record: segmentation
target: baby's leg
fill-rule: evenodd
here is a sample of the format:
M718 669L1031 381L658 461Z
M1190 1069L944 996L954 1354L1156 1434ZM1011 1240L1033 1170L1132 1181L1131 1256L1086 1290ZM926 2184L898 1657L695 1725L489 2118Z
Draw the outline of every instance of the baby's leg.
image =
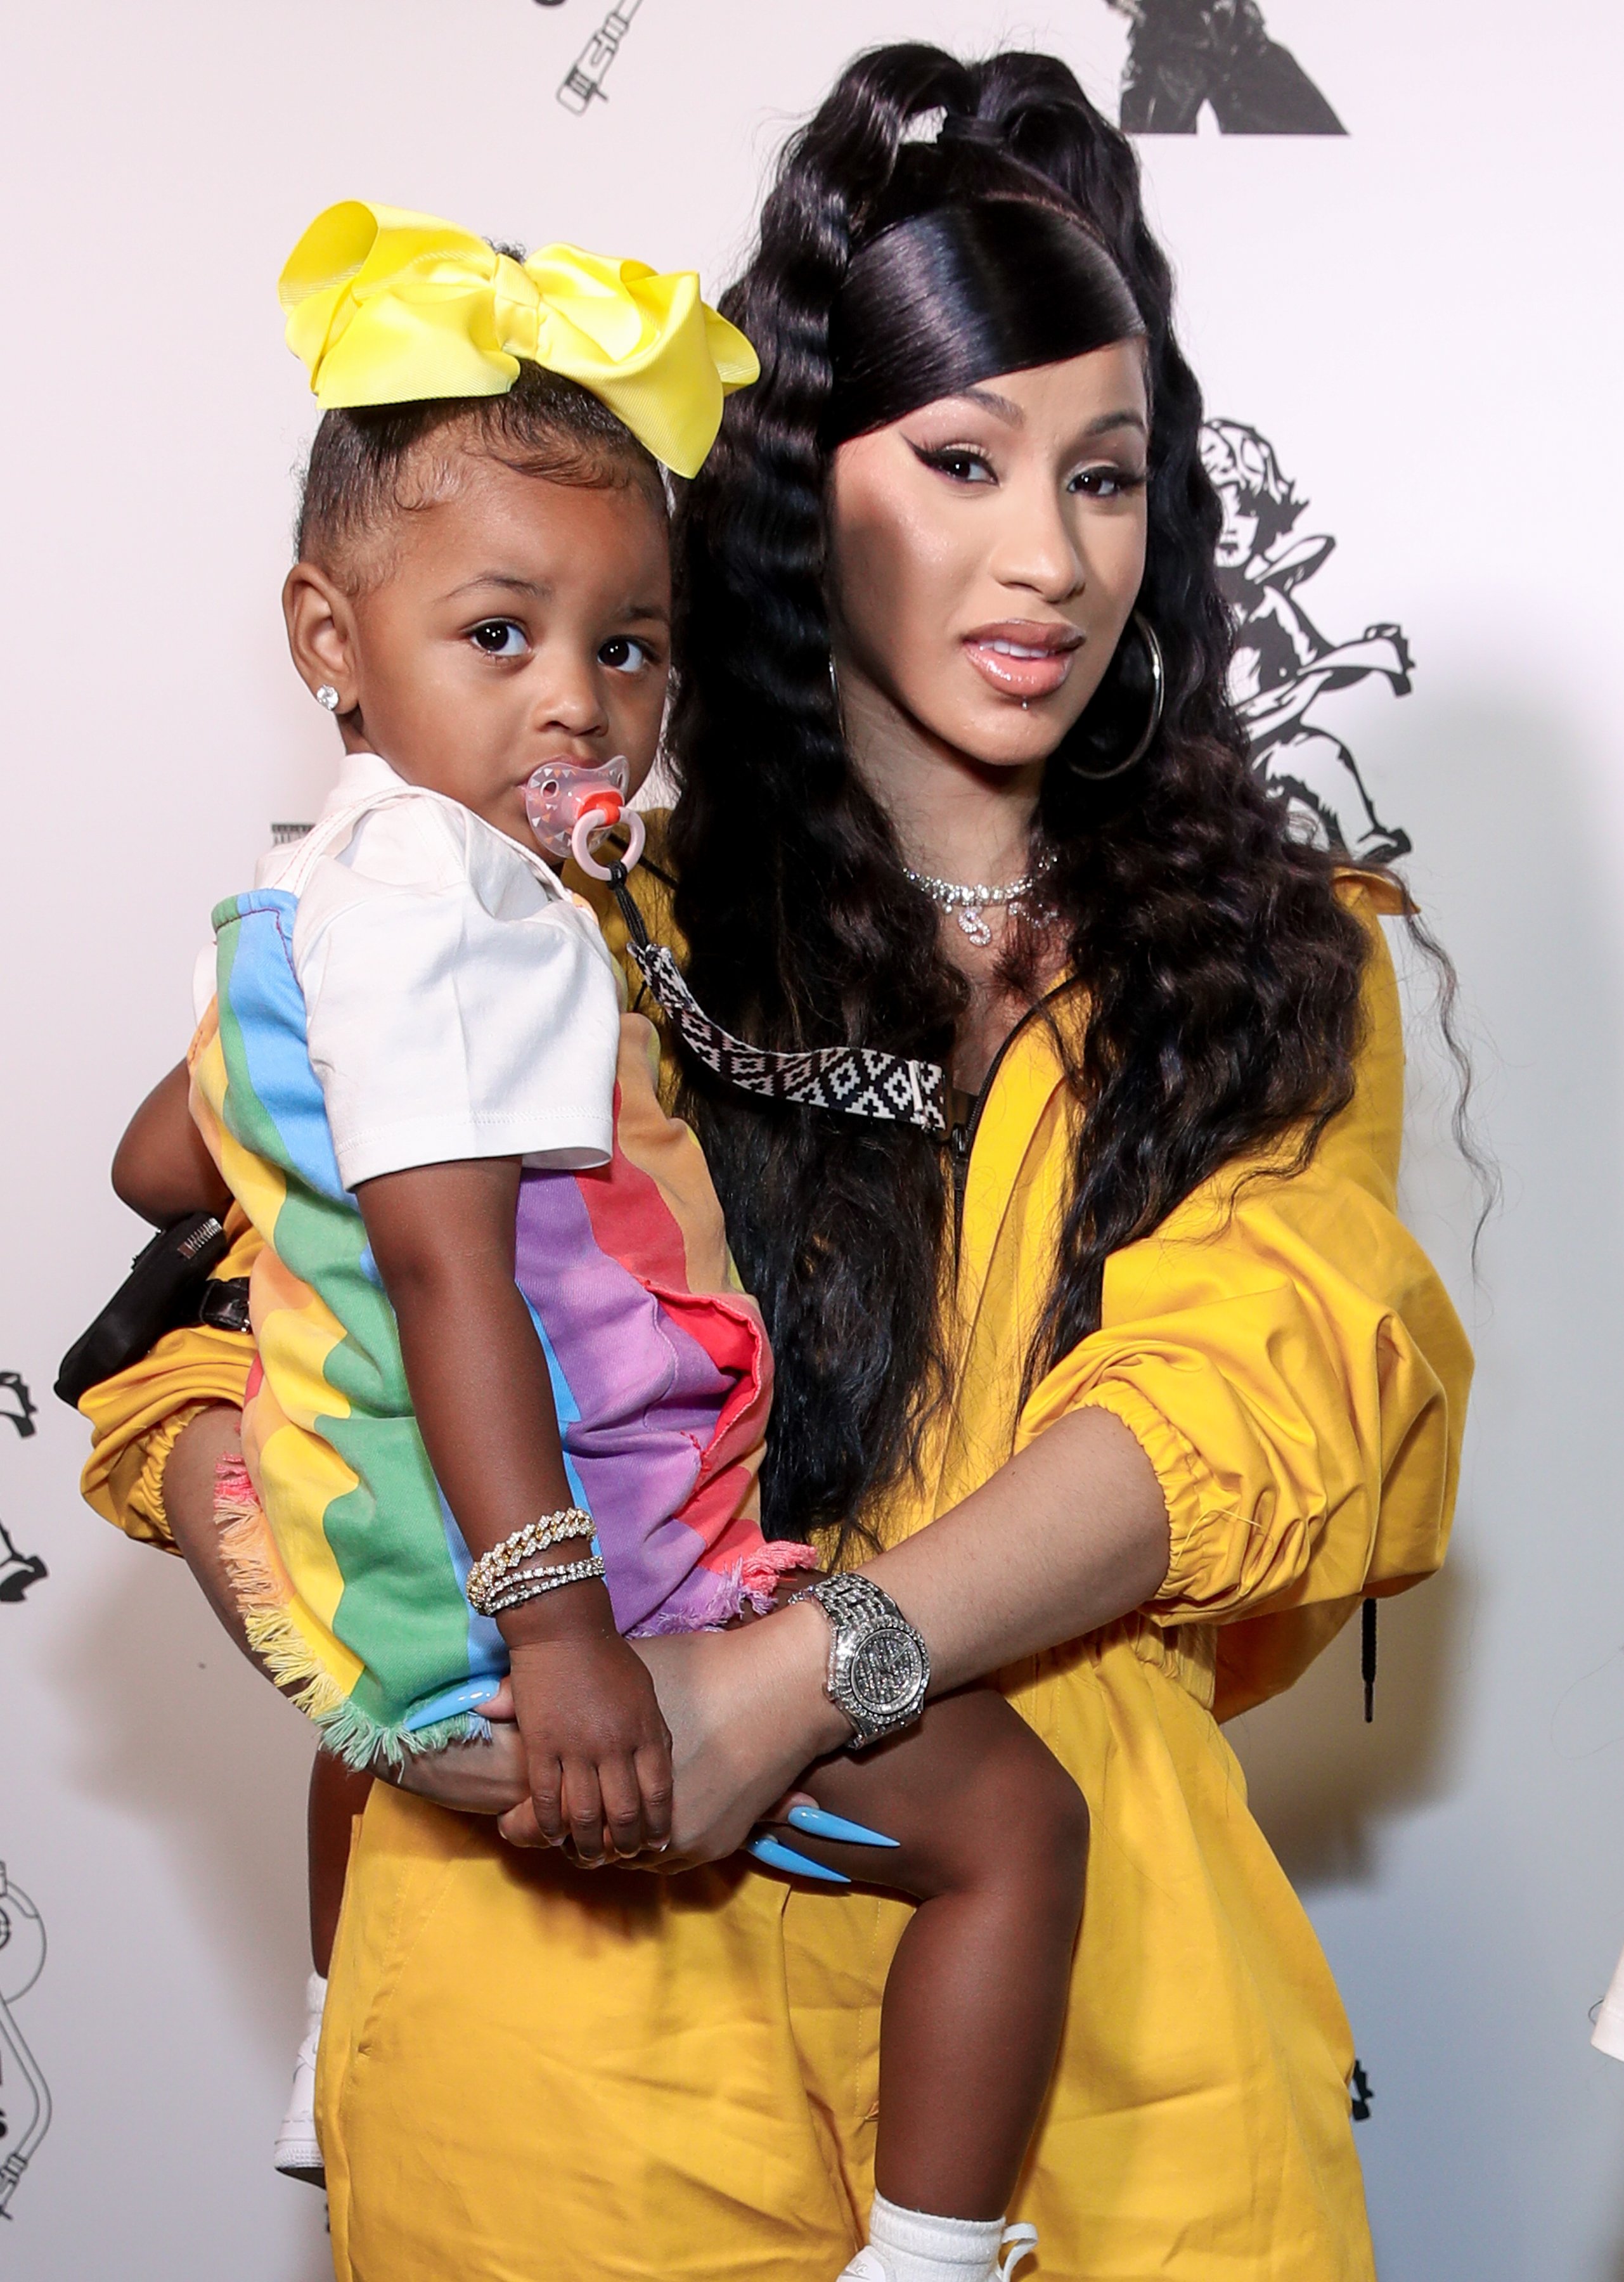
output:
M308 1792L307 1832L310 1931L314 1970L306 1987L306 2030L297 2054L288 2107L277 2134L275 2160L277 2169L320 2186L325 2180L314 2112L316 2065L329 1971L343 1897L354 1818L363 1810L372 1779L318 1746L315 1758Z
M820 1805L900 1840L896 1851L814 1840L797 1828L784 1835L796 1848L861 1882L907 1894L920 1902L895 1955L883 1996L876 2189L891 2204L952 2219L987 2220L1006 2215L1049 2083L1060 2040L1083 1901L1088 1836L1088 1811L1076 1783L1020 1716L995 1692L976 1688L933 1703L916 1728L866 1755L841 1754L812 1768L798 1786Z
M313 1962L316 1974L324 1980L329 1971L343 1897L354 1818L363 1812L374 1777L366 1772L354 1770L331 1753L318 1747L313 1766L308 1794L307 1830L310 1928Z

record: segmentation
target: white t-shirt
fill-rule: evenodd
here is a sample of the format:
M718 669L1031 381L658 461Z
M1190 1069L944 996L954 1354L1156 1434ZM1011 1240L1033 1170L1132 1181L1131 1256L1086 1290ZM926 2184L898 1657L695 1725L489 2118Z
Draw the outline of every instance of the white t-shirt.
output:
M517 1155L527 1164L576 1169L609 1161L620 1019L619 981L594 914L534 856L453 800L408 784L378 756L346 756L336 787L309 838L263 858L255 884L297 894L291 959L305 1001L309 1058L322 1091L340 1176L346 1188L388 1172L449 1160ZM195 988L199 1019L215 989L214 946L200 959Z

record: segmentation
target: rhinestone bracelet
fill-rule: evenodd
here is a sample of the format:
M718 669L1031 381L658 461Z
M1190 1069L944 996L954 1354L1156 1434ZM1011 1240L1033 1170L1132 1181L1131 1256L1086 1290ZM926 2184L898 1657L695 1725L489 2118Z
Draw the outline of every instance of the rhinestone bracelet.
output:
M490 1614L490 1597L527 1561L555 1544L595 1534L594 1522L585 1510L572 1505L541 1517L516 1532L478 1557L470 1567L465 1587L466 1597L478 1613Z
M601 1555L594 1555L571 1562L545 1566L514 1578L495 1591L481 1612L492 1618L542 1595L580 1581L601 1580L605 1576L605 1564Z

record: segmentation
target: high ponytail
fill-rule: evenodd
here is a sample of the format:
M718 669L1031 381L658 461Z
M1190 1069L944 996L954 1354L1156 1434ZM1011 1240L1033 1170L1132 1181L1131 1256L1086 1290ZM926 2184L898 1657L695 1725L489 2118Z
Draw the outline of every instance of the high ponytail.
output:
M848 758L831 679L825 515L838 383L854 354L838 325L848 283L913 225L954 229L994 206L1060 218L1076 243L1076 293L1121 309L1111 339L1143 332L1152 404L1146 572L1138 603L1156 629L1168 667L1163 730L1142 764L1115 785L1090 788L1060 749L1046 769L1037 819L1071 969L1089 993L1090 1021L1067 1075L1084 1110L1053 1282L1025 1367L1028 1381L1098 1325L1106 1258L1146 1231L1225 1160L1292 1130L1306 1152L1351 1091L1364 934L1333 896L1330 860L1294 842L1254 773L1225 691L1230 636L1213 559L1222 517L1199 456L1200 392L1173 335L1169 270L1145 221L1133 150L1053 58L1009 53L972 65L918 43L859 57L784 153L748 269L720 306L758 350L762 379L729 400L719 444L680 510L680 678L672 734L680 790L672 831L677 908L696 995L727 1028L774 1047L854 1043L947 1062L968 993L937 947L935 912L908 881L887 819ZM942 1304L953 1237L950 1186L939 1146L921 1133L746 1099L685 1065L684 1106L706 1147L745 1282L761 1300L781 1366L764 1487L768 1530L789 1537L825 1526L859 1541L883 1495L916 1463L924 1424L947 1386ZM1047 261L1006 269L972 317L996 338L998 294L1054 295Z
M838 1042L847 975L866 974L875 948L865 927L853 936L844 909L866 902L868 845L882 828L878 811L850 772L830 671L830 626L824 586L827 454L820 441L833 385L831 319L863 223L890 188L911 121L969 92L966 68L936 49L914 44L880 50L851 73L787 148L763 210L759 251L743 278L725 296L726 314L761 345L761 372L743 417L728 418L682 516L686 572L682 683L672 734L686 793L675 825L674 853L694 879L710 873L719 856L712 824L722 807L760 842L750 871L760 881L730 881L728 904L743 896L764 917L779 904L777 794L754 766L763 745L793 752L804 825L828 886L827 938L810 964L799 954L757 973L755 951L738 965L742 1002L789 1045ZM930 993L929 1014L949 1026L959 1000ZM681 756L706 745L704 772L686 771ZM901 1028L913 1030L925 1006L898 1007ZM707 723L726 718L727 737L711 740ZM777 933L747 925L742 932L765 942ZM748 625L761 639L737 639Z

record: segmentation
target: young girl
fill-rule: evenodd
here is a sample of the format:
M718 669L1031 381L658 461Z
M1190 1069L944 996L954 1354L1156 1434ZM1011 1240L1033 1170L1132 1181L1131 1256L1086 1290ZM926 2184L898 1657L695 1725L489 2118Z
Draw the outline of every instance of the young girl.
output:
M820 1762L788 1815L809 1855L758 1840L755 1851L843 1884L882 1857L885 1883L920 1902L886 1984L877 2185L868 2243L846 2271L874 2282L980 2282L1013 2266L1035 2238L1005 2218L1053 2061L1082 1899L1087 1815L1073 1782L1001 1696L971 1689L923 1712L923 1644L873 1586L851 1586L879 1631L866 1635L796 1545L763 1541L754 1489L771 1377L758 1314L737 1285L698 1144L658 1106L657 1034L623 1003L597 923L541 853L531 818L615 762L634 791L657 752L669 653L669 555L661 462L691 476L714 439L724 391L755 376L748 343L699 301L696 283L555 246L524 263L431 219L349 204L318 218L284 272L290 333L323 405L284 606L295 665L341 727L346 757L335 792L307 840L266 860L254 891L219 904L191 1054L137 1113L114 1166L119 1193L153 1219L234 1196L265 1239L251 1283L260 1364L243 1415L246 1475L223 1483L222 1533L250 1641L354 1768L477 1734L506 1673L541 1833L588 1863L658 1853L670 1834L670 1743L633 1636L762 1614L795 1585L822 1595L834 1640L830 1688L862 1744L906 1725L879 1757ZM313 1797L313 1894L334 1913L350 1800L320 1780ZM865 1712L843 1692L866 1636L895 1659Z

